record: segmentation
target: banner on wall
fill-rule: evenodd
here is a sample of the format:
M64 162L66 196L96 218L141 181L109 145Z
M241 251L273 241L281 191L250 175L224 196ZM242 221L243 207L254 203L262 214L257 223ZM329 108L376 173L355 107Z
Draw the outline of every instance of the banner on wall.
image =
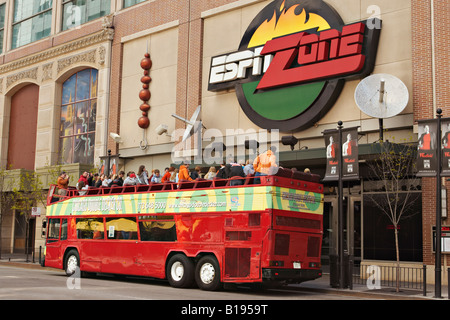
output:
M359 180L359 158L358 135L358 126L353 128L345 129L342 130L342 142L343 168L343 172L342 176L344 180Z
M450 118L446 118L441 120L441 124L442 138L441 142L442 148L442 168L441 175L444 176L450 176Z
M437 139L437 123L436 119L431 119L429 120L424 120L418 121L418 141L417 166L417 177L429 177L436 176L437 170Z
M326 147L326 172L323 181L335 181L339 180L339 171L341 167L339 162L340 160L340 154L342 151L342 180L359 180L359 168L358 131L358 127L353 127L355 128L342 129L342 140L340 144L339 137L339 130L328 130L323 133Z

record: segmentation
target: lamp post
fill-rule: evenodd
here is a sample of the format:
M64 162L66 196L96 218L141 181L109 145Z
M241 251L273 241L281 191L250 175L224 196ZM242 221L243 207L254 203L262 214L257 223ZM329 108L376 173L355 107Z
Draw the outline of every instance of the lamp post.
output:
M342 143L342 136L343 122L339 120L338 125L338 143L340 147L339 150L339 161L338 192L338 230L339 234L338 239L339 266L339 277L340 279L339 284L339 288L342 289L344 288L345 275L344 260L344 226L343 198L343 181L342 177L343 173L343 166Z
M436 190L436 241L435 264L435 298L442 298L441 293L441 222L442 208L441 177L441 154L442 156L441 147L441 142L442 138L441 131L441 126L442 110L437 108L437 145L436 149L437 151L436 155L437 157Z

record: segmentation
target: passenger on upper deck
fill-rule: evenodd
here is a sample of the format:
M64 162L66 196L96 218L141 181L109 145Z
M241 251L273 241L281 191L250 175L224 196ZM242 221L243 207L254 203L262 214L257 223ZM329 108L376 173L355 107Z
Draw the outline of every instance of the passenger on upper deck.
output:
M276 147L272 146L270 149L256 157L255 162L254 160L253 166L256 172L255 177L268 175L273 174L271 168L279 167L277 166L275 153L276 151ZM260 183L260 178L255 178L255 183Z
M151 182L154 183L161 183L161 181L162 177L161 177L159 169L155 169L154 172L153 177L152 175Z
M77 185L77 188L79 195L86 195L87 191L89 187L88 185L85 185L84 181L79 181Z
M213 180L216 176L216 168L213 166L211 166L209 170L205 176L204 178L208 180Z
M123 185L136 185L138 184L138 180L135 173L132 171L131 170L128 174L127 178L124 181Z
M189 165L188 161L184 161L180 166L179 171L179 181L183 180L187 180L191 181L194 180L190 177L188 169Z
M85 171L80 177L77 183L77 186L79 182L82 181L83 181L83 182L85 186L88 185L89 185L88 179L89 175L89 173Z
M240 177L244 178L245 176L245 174L243 168L243 160L242 160L238 162L240 163L231 163L230 174L230 178L236 177ZM244 179L234 179L230 181L230 186L243 185L244 183Z
M168 182L170 181L171 173L170 169L173 167L170 168L166 167L165 170L164 174L161 179L161 182Z
M217 173L216 176L216 178L220 179L224 179L228 178L226 174L226 170L225 172L226 167L225 163L222 163L220 166L220 168Z
M67 194L67 190L69 182L69 177L64 170L63 170L57 180L58 192L58 194L64 196Z
M111 184L110 182L109 187L114 186L123 186L123 177L125 174L125 172L124 171L120 171L118 175L112 179Z
M137 176L138 182L138 184L149 184L148 171L146 170L144 165L141 165L138 170Z
M200 174L201 168L200 166L196 166L194 170L190 173L190 178L191 176L192 180L194 180L198 178L201 178Z

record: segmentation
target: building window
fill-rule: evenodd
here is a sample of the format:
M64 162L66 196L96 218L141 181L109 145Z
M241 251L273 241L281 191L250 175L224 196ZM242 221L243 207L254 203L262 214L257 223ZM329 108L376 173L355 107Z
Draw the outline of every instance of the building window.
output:
M52 18L52 0L14 0L14 10L12 40L12 47L13 49L30 43L41 39L50 35Z
M61 164L77 163L86 164L92 164L94 160L95 129L96 119L98 70L94 69L85 69L73 75L63 83L60 128L59 159Z
M123 0L123 8L126 8L145 1L147 0Z
M71 1L63 0L63 18L62 29L65 30L72 28L106 15L110 13L110 9L111 1L109 0L69 0Z
M3 53L3 46L4 32L5 14L5 9L6 5L5 3L1 5L0 6L0 53Z

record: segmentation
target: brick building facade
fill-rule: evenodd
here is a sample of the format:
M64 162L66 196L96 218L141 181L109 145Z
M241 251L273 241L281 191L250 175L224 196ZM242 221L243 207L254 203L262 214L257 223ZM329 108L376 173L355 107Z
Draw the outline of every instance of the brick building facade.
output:
M435 118L437 107L443 110L443 117L448 117L450 113L450 68L449 61L450 55L446 44L450 41L450 29L446 23L450 14L450 4L444 1L416 1L412 0L412 7L413 61L414 65L413 72L413 93L414 115L415 120ZM422 187L423 204L422 208L423 222L423 262L428 265L435 264L433 249L432 228L436 223L436 178L422 178ZM443 184L449 189L449 183L443 178ZM441 260L447 265L447 255ZM445 219L442 224L448 225Z

